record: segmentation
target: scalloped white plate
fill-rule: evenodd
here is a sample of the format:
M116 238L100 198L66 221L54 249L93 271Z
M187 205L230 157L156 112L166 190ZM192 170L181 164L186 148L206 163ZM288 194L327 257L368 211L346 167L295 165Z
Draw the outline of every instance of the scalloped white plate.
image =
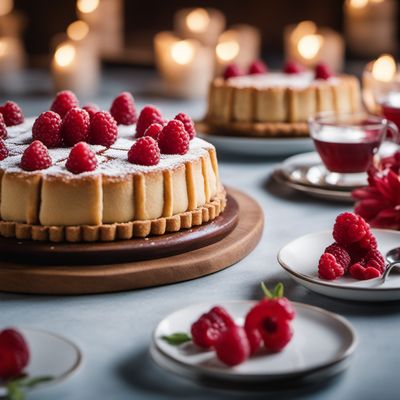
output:
M322 280L318 277L317 268L319 259L325 248L333 242L332 234L329 230L305 235L294 240L283 247L278 254L278 261L283 268L288 272L295 281L311 290L324 295L341 299L363 301L387 301L400 300L400 274L395 272L390 275L384 284L380 284L379 279L373 279L365 281L359 281L349 277L340 278L333 281ZM384 256L390 249L400 246L400 232L390 230L372 229L378 242L378 247Z
M218 361L213 351L202 350L198 348L191 342L177 346L169 345L162 337L177 332L190 332L190 326L198 317L217 303L209 302L187 307L171 314L162 320L154 331L151 352L153 359L158 365L186 378L197 380L207 379L247 384L253 382L258 383L290 381L325 377L343 371L348 365L348 359L356 347L356 335L349 323L342 317L319 308L300 303L294 303L297 315L293 322L294 335L292 340L282 352L270 354L262 350L242 364L233 368L226 366ZM226 309L238 323L243 323L243 318L256 301L223 301L218 303Z

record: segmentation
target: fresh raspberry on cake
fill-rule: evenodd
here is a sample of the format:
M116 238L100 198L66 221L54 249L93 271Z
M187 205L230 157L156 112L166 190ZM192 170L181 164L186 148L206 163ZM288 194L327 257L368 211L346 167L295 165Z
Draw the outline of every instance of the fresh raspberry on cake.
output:
M75 94L72 91L67 90L58 92L50 108L50 110L55 112L59 114L63 118L67 113L67 112L73 108L79 107L79 102Z
M182 122L184 126L186 131L189 135L190 140L191 140L196 136L196 132L195 127L193 121L190 116L182 112L182 113L177 114L174 119Z
M323 63L320 63L316 65L315 70L315 78L318 79L326 80L333 76L333 75L330 70L330 68L327 64Z
M148 166L157 165L160 160L160 150L157 141L153 138L149 136L145 136L136 140L136 141L132 146L128 153L128 160L130 163Z
M136 137L140 137L144 136L146 130L150 125L154 123L158 123L164 126L164 120L160 111L156 107L151 105L146 105L141 111L138 118L136 126Z
M89 114L85 110L78 108L73 108L68 111L63 120L62 127L62 134L63 140L66 145L71 146L81 141L87 141L89 137L90 119Z
M215 348L216 354L219 360L225 364L229 366L235 366L240 364L247 360L250 355L250 345L245 331L242 327L238 326L233 326L222 332L219 338L216 343Z
M7 128L4 119L3 115L0 112L0 139L4 139L7 138L8 133L7 132Z
M12 101L8 101L2 106L0 106L0 112L3 116L4 121L6 126L13 126L18 125L24 122L24 116L21 109L18 104Z
M71 173L77 174L85 172L89 172L95 170L97 166L97 161L96 154L92 150L88 144L84 142L79 142L73 146L66 162L66 167Z
M333 243L325 249L325 253L328 253L333 255L338 263L341 265L345 272L348 268L350 264L351 260L350 256L348 252L345 248L341 246L336 243Z
M303 67L301 66L297 63L293 61L287 61L284 67L284 73L289 74L297 74L303 71Z
M328 280L333 280L338 278L344 275L345 271L340 261L336 259L336 258L333 254L326 252L320 258L318 266L318 274L320 278Z
M32 128L32 136L34 140L39 140L45 145L50 148L55 147L59 147L62 143L61 128L62 124L62 120L60 116L56 113L52 111L46 111L39 115L39 116L35 121Z
M162 154L186 154L189 149L190 138L182 122L177 120L170 120L160 133L158 141L160 149Z
M243 75L241 70L240 69L236 64L232 63L233 64L229 64L225 69L223 74L223 78L226 80L230 78L237 77Z
M30 171L41 170L49 168L52 164L52 160L49 154L47 147L39 140L35 140L26 148L22 156L20 165L23 170Z
M248 70L248 74L252 75L259 74L263 74L267 72L268 70L268 68L266 64L261 60L255 60L255 61L251 63Z
M118 127L117 123L111 114L105 111L100 111L95 114L91 120L90 129L90 143L95 144L102 145L106 147L110 147L116 140L118 135Z
M0 139L0 161L8 157L9 153L9 152L3 139Z
M157 123L153 123L147 128L144 134L144 136L148 136L154 138L152 139L158 140L159 133L160 133L163 127L162 125Z
M7 328L0 332L0 381L4 381L22 376L24 369L28 364L30 357L30 353L28 345L22 334L14 328Z
M90 119L91 120L96 113L100 111L100 109L96 104L92 103L89 103L84 106L81 108L88 112Z
M127 125L132 125L137 121L136 108L133 97L130 92L121 92L113 101L110 110L111 115L112 115L118 124Z
M349 245L356 242L360 241L368 233L369 229L368 225L363 218L353 213L346 212L339 215L336 219L333 229L333 236L335 240L338 244L345 245Z

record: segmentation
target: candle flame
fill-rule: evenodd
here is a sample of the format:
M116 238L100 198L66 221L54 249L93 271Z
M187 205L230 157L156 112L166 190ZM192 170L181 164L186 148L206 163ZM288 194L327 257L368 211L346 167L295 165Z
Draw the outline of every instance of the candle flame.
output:
M375 79L380 81L387 82L391 81L394 77L396 73L397 67L396 63L393 57L388 54L384 54L377 59L373 64L372 69L372 75Z
M210 17L209 14L206 9L200 8L196 8L187 15L186 19L186 23L189 29L194 32L201 33L206 31L208 27L210 21Z
M299 40L303 37L307 35L317 34L317 27L315 23L312 21L306 20L297 24L297 25L294 29L291 34L291 39L294 43L298 43Z
M358 9L363 8L367 6L369 0L348 0L348 5L349 3L350 7L356 8Z
M63 44L61 44L56 50L54 57L56 64L57 64L62 67L65 67L71 64L74 60L76 53L75 47L71 44L67 43Z
M0 16L3 16L8 14L12 11L14 4L13 5L13 0L1 0L0 3Z
M77 41L83 40L88 34L89 32L89 27L87 23L83 21L79 20L70 24L67 29L67 34L70 39Z
M323 37L320 35L313 34L311 35L307 35L301 38L298 43L297 46L298 51L300 55L306 59L312 59L317 55L321 48L323 40Z
M177 42L172 45L171 50L171 56L173 60L177 63L181 65L185 65L189 63L193 60L194 56L194 50L193 46L190 42L186 40L182 40Z
M239 43L233 37L229 37L232 35L226 35L226 34L230 32L228 31L221 35L220 42L217 44L216 49L216 53L219 59L223 60L221 61L227 62L231 61L239 54L240 48ZM223 38L225 36L227 39Z
M87 14L87 13L91 13L95 11L99 5L99 0L77 0L77 9L81 12Z
M6 41L0 39L0 57L1 57L5 55L7 51L8 45Z

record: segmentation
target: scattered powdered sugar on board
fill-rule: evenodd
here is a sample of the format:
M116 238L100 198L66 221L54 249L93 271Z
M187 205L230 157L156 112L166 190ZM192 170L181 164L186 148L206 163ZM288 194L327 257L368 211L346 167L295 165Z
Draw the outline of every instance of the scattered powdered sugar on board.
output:
M118 137L115 143L109 148L98 145L90 145L91 149L95 152L98 162L98 166L95 171L86 172L78 175L73 174L66 169L65 164L72 148L53 148L49 149L49 153L52 159L53 165L48 169L37 171L24 171L19 167L21 156L26 148L32 141L32 128L35 118L26 118L23 124L7 128L8 136L5 141L6 145L9 150L10 155L0 162L0 168L12 172L21 172L29 174L39 173L45 175L57 175L62 174L74 177L101 174L111 176L115 176L138 172L150 172L168 169L172 169L189 161L193 161L206 154L208 150L214 148L213 145L199 138L195 138L191 140L188 153L184 155L161 155L160 162L154 166L142 166L128 162L128 151L135 141L134 137L136 130L135 125L125 126L119 124L118 131Z

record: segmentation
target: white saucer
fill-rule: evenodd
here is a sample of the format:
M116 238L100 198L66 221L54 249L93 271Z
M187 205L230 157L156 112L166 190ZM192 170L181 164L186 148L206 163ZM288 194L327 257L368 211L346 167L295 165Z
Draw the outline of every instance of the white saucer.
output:
M342 371L348 366L348 359L356 347L356 335L349 323L342 317L319 308L300 303L294 303L297 315L293 322L294 336L291 342L281 353L269 354L263 351L248 359L245 363L233 368L228 367L218 361L213 351L201 350L190 342L177 346L169 345L162 337L177 332L190 332L190 326L201 314L207 311L217 303L210 302L190 306L173 313L162 320L154 331L151 353L154 360L159 366L184 377L198 381L211 380L240 383L269 383L319 379L327 377ZM217 304L226 308L238 323L243 323L244 316L256 301L224 301Z
M242 137L238 137L206 134L199 133L198 136L213 144L218 149L216 150L238 155L253 156L285 156L293 154L300 153L314 149L313 141L309 138L254 138L250 137L246 138Z
M387 279L383 285L379 285L380 280L376 279L364 281L359 281L350 277L346 277L331 281L320 279L317 271L318 261L325 248L333 242L331 231L324 231L306 235L294 240L283 247L278 254L278 262L292 277L297 282L311 290L324 295L342 299L364 301L387 301L400 300L400 274L393 272ZM378 247L384 256L391 249L399 246L400 242L400 232L389 230L372 229L378 241Z
M28 344L30 351L30 360L28 366L25 371L28 377L34 378L39 377L51 377L53 378L37 385L34 389L54 384L59 383L69 377L78 370L82 360L82 354L78 346L69 340L59 335L44 331L27 328L17 328L24 336ZM0 398L4 393L4 388L0 383Z

